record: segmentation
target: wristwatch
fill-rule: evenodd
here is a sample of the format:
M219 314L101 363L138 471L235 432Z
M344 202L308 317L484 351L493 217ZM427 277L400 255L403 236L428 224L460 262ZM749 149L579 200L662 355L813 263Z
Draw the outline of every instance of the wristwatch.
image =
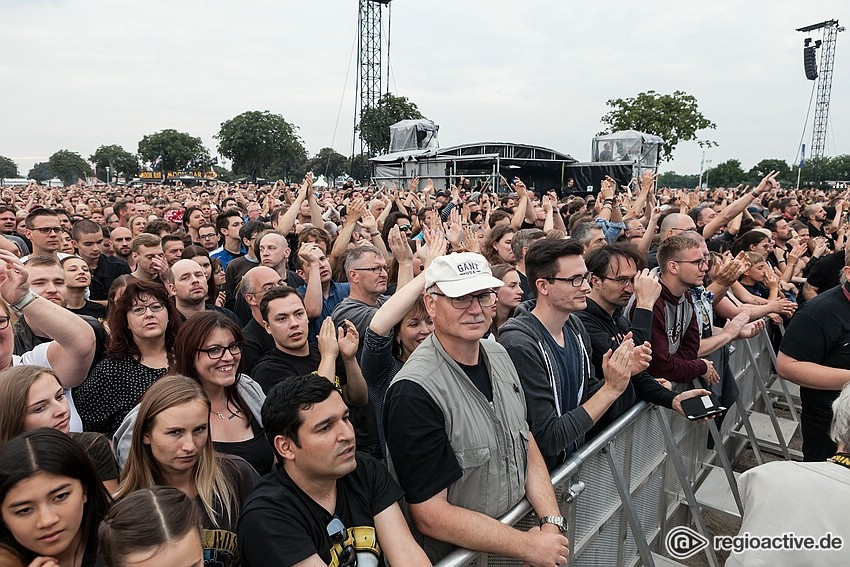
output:
M567 522L565 518L561 516L545 516L540 518L540 525L542 528L543 524L550 524L554 525L559 528L562 533L566 532L568 528Z

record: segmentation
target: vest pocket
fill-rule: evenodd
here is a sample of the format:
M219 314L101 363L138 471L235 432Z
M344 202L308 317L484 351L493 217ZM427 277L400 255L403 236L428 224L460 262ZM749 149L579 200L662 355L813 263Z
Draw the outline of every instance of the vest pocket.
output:
M455 455L462 470L462 478L449 488L449 499L453 504L478 511L489 515L488 491L491 483L490 474L491 449L487 447L477 447L455 451Z

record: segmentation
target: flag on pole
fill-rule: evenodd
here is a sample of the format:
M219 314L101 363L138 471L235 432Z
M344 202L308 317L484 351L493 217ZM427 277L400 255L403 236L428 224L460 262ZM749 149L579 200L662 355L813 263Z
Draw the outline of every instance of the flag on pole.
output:
M218 163L218 158L216 157L210 158L209 165L217 165Z
M151 167L155 169L158 166L162 163L162 156L161 153L151 165Z
M800 157L800 162L799 166L801 170L802 169L804 165L805 157L805 148L806 148L805 144L802 144L801 152Z

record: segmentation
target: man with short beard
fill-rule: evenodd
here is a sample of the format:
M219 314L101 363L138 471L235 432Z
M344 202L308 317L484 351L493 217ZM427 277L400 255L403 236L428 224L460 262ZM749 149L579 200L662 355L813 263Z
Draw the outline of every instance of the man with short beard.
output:
M174 297L177 310L184 318L188 318L195 314L211 310L219 311L232 319L238 325L242 325L239 320L230 310L206 302L208 291L208 283L203 269L196 261L189 259L180 259L170 267L169 281L166 286L170 294Z
M128 265L132 272L137 268L136 262L132 255L132 246L133 236L129 229L123 227L119 227L112 230L111 234L111 238L113 246L114 256L125 261Z
M108 298L108 293L112 283L118 276L131 273L127 263L118 258L102 255L102 247L104 239L102 229L91 220L79 220L72 229L72 236L79 255L87 264L91 273L90 295L89 299L105 303Z

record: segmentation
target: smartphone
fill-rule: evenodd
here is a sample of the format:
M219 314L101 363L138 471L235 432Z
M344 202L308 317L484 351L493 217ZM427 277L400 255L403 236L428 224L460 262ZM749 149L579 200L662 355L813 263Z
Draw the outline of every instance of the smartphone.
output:
M721 415L727 411L727 408L718 404L714 395L712 394L687 399L682 401L681 405L687 419L694 421Z

